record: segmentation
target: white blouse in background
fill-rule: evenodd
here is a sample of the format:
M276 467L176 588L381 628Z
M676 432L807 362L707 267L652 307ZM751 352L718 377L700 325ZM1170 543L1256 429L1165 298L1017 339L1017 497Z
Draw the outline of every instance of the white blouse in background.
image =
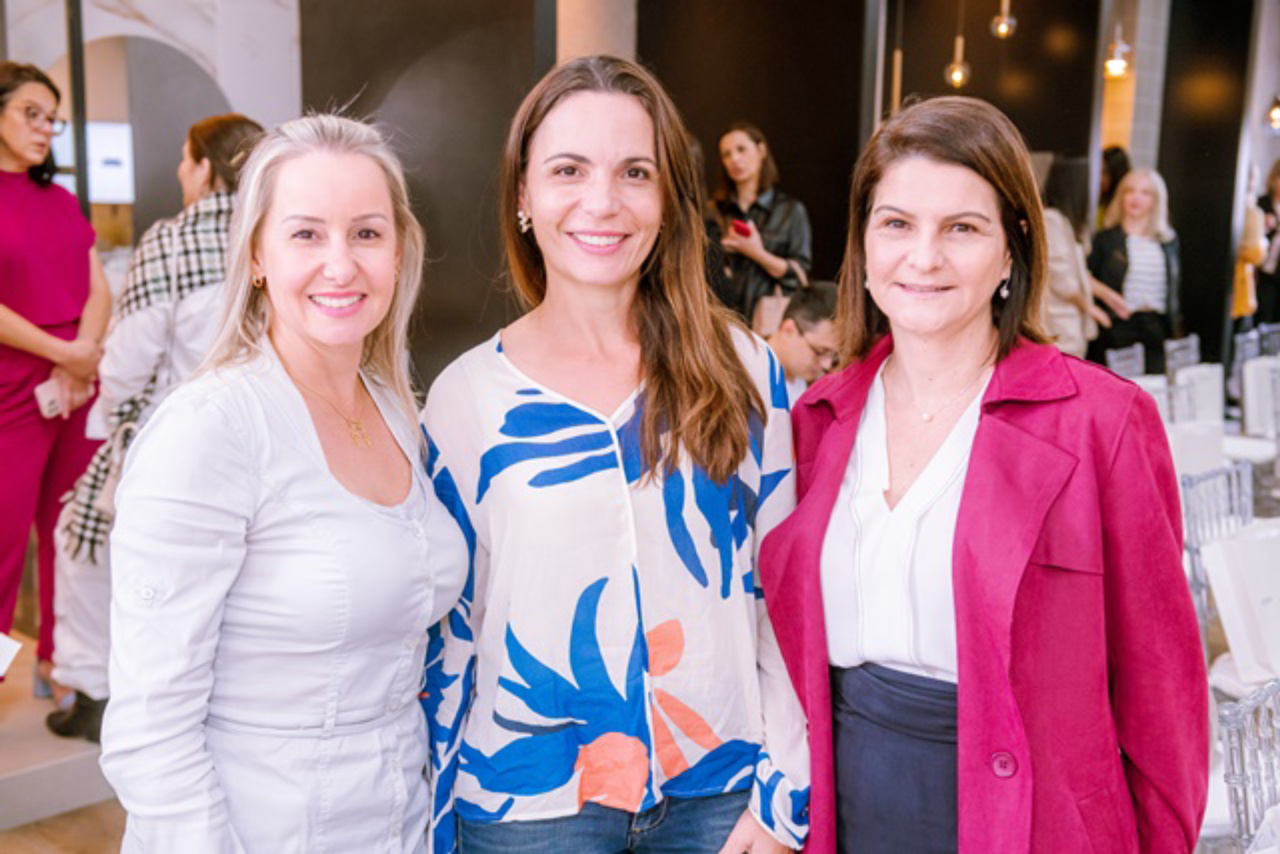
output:
M971 449L978 425L985 383L925 468L891 511L884 496L890 485L882 368L874 379L842 484L828 525L821 558L821 577L830 664L846 668L869 662L931 678L953 682L957 680L956 636L952 579L952 552L957 516Z
M428 628L453 606L466 578L468 557L464 539L424 476L419 435L388 390L367 378L365 384L412 466L412 489L399 506L385 507L353 495L333 477L302 396L269 348L259 359L200 377L179 388L164 402L131 448L118 494L118 516L111 540L113 566L111 692L103 733L103 770L129 814L124 852L271 852L420 852L428 815L428 740L419 699Z

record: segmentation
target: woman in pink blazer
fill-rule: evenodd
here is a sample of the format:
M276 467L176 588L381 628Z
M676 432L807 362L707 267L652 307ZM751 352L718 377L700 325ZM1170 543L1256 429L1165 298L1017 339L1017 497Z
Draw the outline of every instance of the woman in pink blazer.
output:
M949 96L916 104L887 121L855 167L839 311L843 369L813 386L793 411L800 504L764 543L761 564L766 600L788 668L809 719L812 760L810 853L959 851L963 854L1192 851L1206 799L1209 737L1206 680L1196 621L1181 565L1182 539L1177 484L1154 402L1136 386L1048 346L1036 324L1046 269L1043 221L1028 156L1018 132L1002 113L982 101Z

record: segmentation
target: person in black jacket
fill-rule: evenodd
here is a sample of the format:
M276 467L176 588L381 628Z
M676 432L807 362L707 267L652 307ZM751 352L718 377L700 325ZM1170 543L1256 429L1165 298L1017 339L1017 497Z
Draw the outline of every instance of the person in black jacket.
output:
M1138 169L1130 172L1123 178L1105 216L1105 228L1095 236L1088 262L1089 271L1099 281L1121 293L1131 316L1124 318L1109 305L1103 307L1113 318L1112 327L1100 334L1089 356L1101 362L1105 350L1142 343L1145 353L1145 372L1160 375L1165 369L1163 341L1181 335L1179 250L1177 236L1168 223L1168 194L1164 181L1155 170Z
M811 230L807 211L802 203L777 188L778 170L762 132L749 122L735 122L720 138L721 181L715 197L717 236L726 254L729 283L726 302L750 322L757 300L780 286L785 294L807 283L811 260Z

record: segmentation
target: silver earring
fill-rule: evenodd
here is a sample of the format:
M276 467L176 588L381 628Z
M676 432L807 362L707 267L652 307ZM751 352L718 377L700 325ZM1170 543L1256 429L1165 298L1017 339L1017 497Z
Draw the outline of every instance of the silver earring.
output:
M1006 300L1010 297L1009 280L1006 278L1001 281L1001 285L998 292L1001 298Z
M517 211L517 219L519 231L523 234L529 232L532 226L532 221L530 215L522 209Z

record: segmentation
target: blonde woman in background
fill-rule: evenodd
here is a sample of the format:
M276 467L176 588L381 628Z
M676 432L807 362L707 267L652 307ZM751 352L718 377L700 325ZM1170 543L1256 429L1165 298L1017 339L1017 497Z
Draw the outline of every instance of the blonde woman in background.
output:
M231 234L227 318L201 374L171 394L140 434L127 458L111 542L113 569L111 696L103 729L103 770L129 814L124 852L419 852L425 850L428 742L418 694L429 626L454 604L466 575L466 546L424 475L406 356L407 326L421 278L424 236L409 207L402 171L381 134L366 125L334 116L313 116L285 124L265 136L244 168Z

